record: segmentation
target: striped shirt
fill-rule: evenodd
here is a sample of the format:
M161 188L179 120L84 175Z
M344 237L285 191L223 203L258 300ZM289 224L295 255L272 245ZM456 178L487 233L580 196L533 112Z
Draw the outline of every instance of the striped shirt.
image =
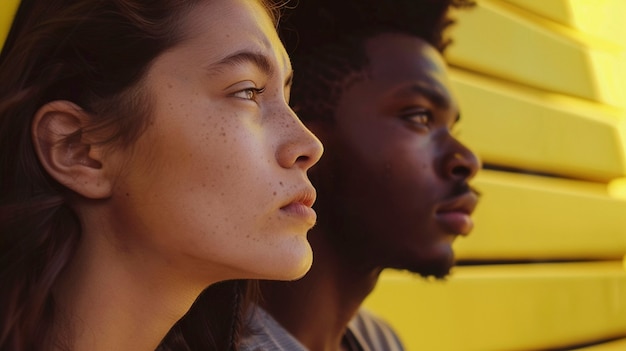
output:
M277 322L273 317L257 305L248 316L248 332L243 336L239 351L308 351L306 347L302 344ZM387 323L365 310L361 309L351 321L348 326L344 341L354 351L403 351L404 349L398 337Z

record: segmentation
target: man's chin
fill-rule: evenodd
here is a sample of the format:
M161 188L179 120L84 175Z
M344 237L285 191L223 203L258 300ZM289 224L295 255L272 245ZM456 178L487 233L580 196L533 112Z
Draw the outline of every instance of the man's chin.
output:
M437 280L443 280L449 276L452 269L455 264L453 256L448 258L435 261L426 262L422 262L418 265L409 270L417 274L423 277L429 279L433 278Z
M417 273L423 278L428 280L435 279L433 280L444 281L448 277L450 273L448 272L445 273L441 272L438 272L434 273Z

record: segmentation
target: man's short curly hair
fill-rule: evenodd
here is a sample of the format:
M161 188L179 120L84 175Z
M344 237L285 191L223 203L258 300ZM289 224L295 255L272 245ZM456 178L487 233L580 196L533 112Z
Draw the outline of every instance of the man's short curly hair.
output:
M294 80L290 103L303 121L315 119L332 119L338 98L343 91L355 78L360 76L368 63L364 45L366 40L378 34L392 32L403 33L421 38L443 53L450 41L443 36L444 30L453 22L448 16L449 7L473 7L473 0L299 0L295 7L284 15L279 25L279 33L291 58L294 69Z

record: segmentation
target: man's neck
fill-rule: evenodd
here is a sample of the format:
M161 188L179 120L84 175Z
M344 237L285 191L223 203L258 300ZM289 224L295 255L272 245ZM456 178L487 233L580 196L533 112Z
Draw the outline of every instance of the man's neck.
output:
M329 244L321 241L328 235L314 231L309 234L313 242L315 258L312 268L302 279L292 282L280 282L270 281L262 282L262 306L289 332L311 351L337 351L342 349L342 340L348 324L357 312L361 304L374 287L378 279L380 269L359 267L346 256L332 249Z

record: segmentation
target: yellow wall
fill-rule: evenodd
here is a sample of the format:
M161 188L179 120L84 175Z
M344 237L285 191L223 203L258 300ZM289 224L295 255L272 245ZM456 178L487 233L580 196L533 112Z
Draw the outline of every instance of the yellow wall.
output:
M405 273L386 271L365 305L394 324L409 350L521 350L567 348L601 342L584 350L626 350L626 340L608 341L626 337L626 260L621 261L626 249L626 88L626 0L478 0L478 8L456 14L459 22L452 32L455 42L448 52L453 82L463 109L461 138L478 152L490 170L483 171L474 184L485 194L476 214L476 228L470 237L460 241L456 247L461 264L446 282L431 282ZM0 5L0 43L4 38L19 0L1 0Z
M19 0L1 0L0 3L0 49L9 30L11 23L13 17L19 3Z
M626 340L609 341L626 337L626 223L626 54L626 0L479 0L476 9L456 12L458 23L451 32L455 41L447 53L454 85L463 110L460 137L479 154L488 168L477 177L475 184L484 195L475 216L476 227L471 235L458 241L455 247L460 264L446 282L432 282L404 273L386 271L365 305L386 319L397 329L409 350L523 350L584 348L588 350L625 350Z

